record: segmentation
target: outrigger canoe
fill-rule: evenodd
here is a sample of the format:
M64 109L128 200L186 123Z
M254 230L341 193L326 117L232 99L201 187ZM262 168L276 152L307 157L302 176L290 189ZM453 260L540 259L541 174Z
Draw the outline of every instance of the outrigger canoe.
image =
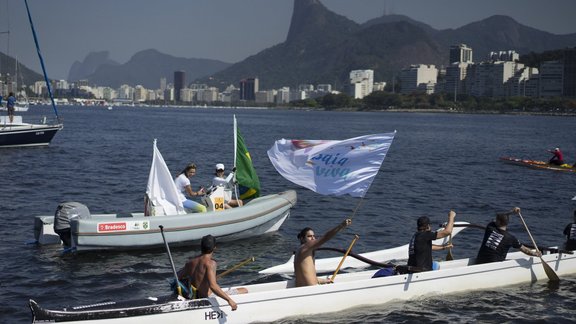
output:
M376 261L382 263L389 261L400 260L408 260L408 244L406 244L398 247L358 254L360 257ZM323 273L335 271L342 259L341 257L335 257L331 258L316 258L315 263L317 273ZM258 272L261 274L293 274L293 269L294 255L286 263L267 268ZM346 258L340 269L354 268L359 269L370 267L371 265L358 259L352 258ZM467 227L476 227L479 225L473 225L467 222L455 222L452 234L453 238L461 231ZM434 239L433 244L442 245L448 243L448 237L439 239L435 240Z
M572 173L576 173L576 168L569 164L555 165L543 161L529 160L510 157L501 157L500 160L506 163L517 165L524 166L536 169L548 170L568 172Z
M184 300L177 296L153 297L125 302L108 301L97 304L50 310L42 308L33 300L29 301L34 323L67 321L71 323L87 321L91 323L108 323L112 318L114 323L229 323L272 322L283 318L341 311L353 307L382 304L395 300L408 300L420 297L487 289L543 280L548 278L541 262L543 260L560 276L576 274L576 255L561 252L542 255L542 259L536 257L529 257L521 252L509 253L506 261L475 265L473 258L440 262L439 270L408 274L402 274L385 277L372 278L376 270L341 274L336 277L333 284L294 288L293 280L242 286L248 289L248 294L232 296L239 307L233 312L226 301L217 297L193 300Z
M223 210L179 215L147 216L142 213L116 214L94 214L87 217L71 217L70 222L72 248L77 251L142 249L156 247L163 247L164 243L160 234L159 225L163 225L167 242L173 246L197 244L204 235L210 234L218 238L222 242L248 238L267 233L277 231L282 224L289 216L290 210L297 202L297 195L294 189L279 193L268 195L254 199L241 207ZM54 216L36 216L34 228L36 242L43 244L60 243L60 238L53 230Z

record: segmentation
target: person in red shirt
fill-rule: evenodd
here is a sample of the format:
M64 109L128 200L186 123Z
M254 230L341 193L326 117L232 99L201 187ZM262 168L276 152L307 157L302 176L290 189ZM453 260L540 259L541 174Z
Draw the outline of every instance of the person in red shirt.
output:
M563 157L563 155L559 148L555 148L554 150L550 150L548 151L555 155L549 160L549 164L560 165L564 164Z

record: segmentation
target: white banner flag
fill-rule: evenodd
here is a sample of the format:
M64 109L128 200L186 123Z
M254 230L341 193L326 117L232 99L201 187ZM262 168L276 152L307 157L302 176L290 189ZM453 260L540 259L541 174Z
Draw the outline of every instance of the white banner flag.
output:
M362 136L345 140L295 140L283 139L276 141L272 148L267 151L270 160L278 172L287 180L323 195L341 195L348 194L355 197L363 197L369 188L383 161L394 138L396 132Z
M154 206L163 208L161 214L168 215L184 214L186 213L181 203L177 188L173 180L169 170L161 154L156 145L156 140L154 140L153 147L153 157L147 185L146 194ZM158 216L157 214L152 213L150 214Z

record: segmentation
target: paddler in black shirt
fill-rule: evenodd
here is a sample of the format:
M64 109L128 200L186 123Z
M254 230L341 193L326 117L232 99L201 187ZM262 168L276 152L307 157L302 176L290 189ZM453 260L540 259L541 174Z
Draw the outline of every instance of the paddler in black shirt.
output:
M416 267L425 271L432 270L433 266L432 255L432 250L444 250L453 247L451 243L444 245L434 245L431 241L449 236L452 232L454 221L456 214L453 210L450 210L448 218L448 222L444 229L433 232L431 231L430 220L427 216L418 217L417 226L418 231L413 236L409 245L409 253L408 266Z

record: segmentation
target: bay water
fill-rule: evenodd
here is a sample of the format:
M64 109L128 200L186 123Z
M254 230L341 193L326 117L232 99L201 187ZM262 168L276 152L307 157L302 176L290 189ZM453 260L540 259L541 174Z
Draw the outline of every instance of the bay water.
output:
M353 219L352 226L339 234L325 246L347 248L355 233L361 236L353 251L358 253L405 245L415 230L417 217L428 214L435 227L446 221L449 210L454 209L458 220L484 225L494 218L496 212L519 206L536 242L545 246L562 246L564 226L571 221L575 205L571 198L576 195L576 174L530 169L499 162L501 156L546 160L552 155L546 150L561 147L569 164L576 162L576 130L574 117L370 112L345 112L212 108L118 107L113 108L64 106L59 110L65 125L48 147L0 149L0 214L3 224L0 228L0 323L24 323L32 321L27 303L30 298L49 308L168 294L172 271L164 249L62 255L62 247L29 244L33 239L33 221L35 215L52 215L60 201L77 201L87 205L92 213L142 212L154 138L174 176L191 161L200 167L192 182L194 189L210 184L216 162L233 165L233 115L246 142L261 181L263 195L294 188L298 194L298 202L288 219L277 233L236 242L220 244L215 256L222 270L254 255L256 261L222 278L221 286L278 280L282 277L258 275L258 270L287 261L298 244L296 233L308 225L320 235L351 215L359 202L359 198L322 196L287 181L275 172L265 153L277 139L344 139L369 134L398 131L379 173ZM576 321L576 277L563 277L559 288L550 288L545 281L446 296L426 296L412 301L354 308L343 312L283 319L282 323L478 322L497 323L533 322L566 323ZM454 258L475 256L484 233L478 229L467 229L454 238ZM194 246L171 249L177 268L200 251ZM523 243L531 242L519 219L513 217L509 228ZM30 120L51 114L50 107L34 106L23 117ZM334 257L330 252L319 251L317 257ZM434 252L435 259L445 259L445 252ZM319 299L318 307L327 308Z

